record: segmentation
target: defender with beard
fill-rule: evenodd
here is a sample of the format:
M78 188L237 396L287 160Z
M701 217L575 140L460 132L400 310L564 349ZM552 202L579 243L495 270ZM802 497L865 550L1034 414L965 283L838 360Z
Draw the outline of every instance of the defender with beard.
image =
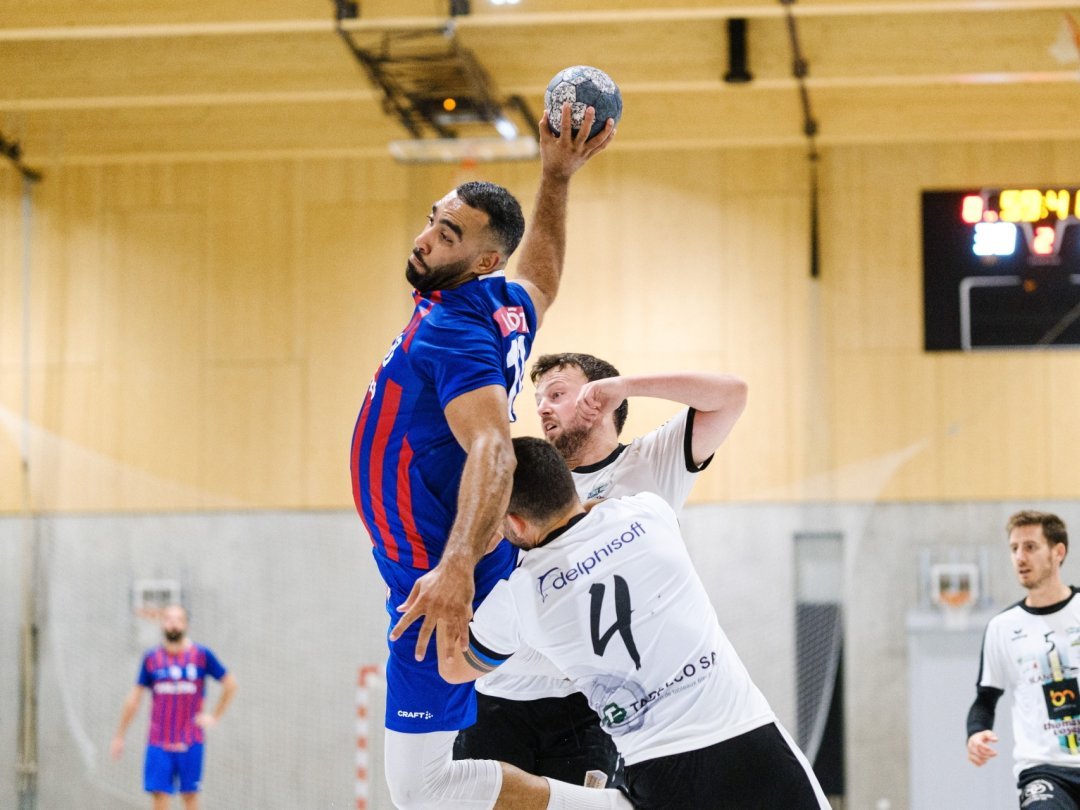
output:
M530 370L543 432L569 466L579 498L584 502L649 492L658 494L677 512L681 510L696 479L733 428L746 406L747 384L733 375L690 372L624 376L609 362L585 353L563 353L542 355ZM478 722L460 733L454 756L490 756L498 750L502 758L526 770L580 783L588 771L601 771L611 778L616 772L618 756L609 736L601 729L596 715L569 681L538 653L525 647L494 672L478 681ZM656 429L623 445L618 439L627 418L629 397L653 397L679 403L687 407Z
M515 550L497 535L509 496L514 463L509 426L536 330L558 291L564 260L567 198L571 176L612 141L615 123L609 120L602 134L586 140L595 112L590 108L576 137L570 130L570 104L565 104L560 137L550 132L546 112L540 123L541 178L528 231L519 204L507 190L490 182L465 182L434 204L406 265L406 279L413 285L414 313L377 368L359 412L352 443L350 463L355 504L373 545L373 557L388 588L389 655L386 667L385 768L392 799L398 808L494 807L539 808L564 806L569 794L576 807L613 807L624 801L618 793L549 782L492 761L451 760L455 733L475 720L475 694L472 685L449 685L439 676L432 635L437 630L438 643L464 647L473 607L515 566ZM506 278L507 261L521 240L522 248L513 280Z
M179 788L185 810L197 810L203 759L204 731L214 727L231 701L237 687L235 679L224 667L209 648L192 642L187 637L188 620L186 611L181 605L170 605L162 610L161 621L164 643L146 653L141 662L137 681L124 703L120 723L111 745L111 757L118 760L123 751L125 733L137 712L145 690L152 693L151 717L144 769L144 789L152 795L153 810L167 810L171 796ZM222 693L213 713L201 712L207 676L221 681Z

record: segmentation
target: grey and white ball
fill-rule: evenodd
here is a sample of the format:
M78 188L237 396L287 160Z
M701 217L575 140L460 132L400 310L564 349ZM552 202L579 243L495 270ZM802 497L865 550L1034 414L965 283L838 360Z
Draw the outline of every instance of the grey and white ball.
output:
M545 107L548 112L549 126L554 134L558 135L561 128L561 110L564 102L570 102L572 106L571 122L572 134L576 135L582 123L587 107L593 106L597 113L589 134L589 139L603 130L607 120L612 117L618 125L622 112L622 100L619 88L607 73L595 67L579 65L563 69L551 79L545 92Z

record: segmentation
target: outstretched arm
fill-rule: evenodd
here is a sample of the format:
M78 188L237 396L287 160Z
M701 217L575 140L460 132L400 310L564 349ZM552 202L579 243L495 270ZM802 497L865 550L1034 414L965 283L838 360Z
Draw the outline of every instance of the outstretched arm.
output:
M492 538L500 526L508 504L516 462L509 429L507 395L502 386L487 386L459 396L446 405L445 414L455 438L468 454L459 488L456 516L442 556L435 568L417 580L408 598L399 608L404 614L391 632L390 639L395 642L411 624L423 616L416 648L416 660L423 660L432 633L438 628L440 641L464 649L468 642L468 624L472 616L472 605L475 589L473 576L476 564L486 552Z
M592 138L587 139L596 111L589 107L576 137L571 134L571 106L567 103L563 105L561 133L558 137L550 131L546 111L539 125L539 135L542 165L541 177L533 212L523 239L515 279L525 287L536 307L538 324L557 295L565 257L567 201L570 177L593 156L608 147L614 135L614 122L609 120L604 130Z
M711 456L729 434L745 408L747 397L747 384L741 379L732 375L687 372L682 373L622 376L592 381L583 386L579 394L577 408L582 417L590 424L605 414L612 412L626 399L632 397L655 397L681 403L696 410L691 441L691 450L694 462L700 465Z

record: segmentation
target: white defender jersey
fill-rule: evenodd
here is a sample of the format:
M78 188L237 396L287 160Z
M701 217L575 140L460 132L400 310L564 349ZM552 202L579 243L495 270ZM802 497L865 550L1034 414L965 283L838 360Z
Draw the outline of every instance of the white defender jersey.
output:
M1065 602L1045 608L1031 608L1018 603L997 614L989 622L984 636L978 685L1012 691L1013 700L1012 715L1014 738L1014 771L1017 777L1022 770L1039 765L1080 767L1080 600L1074 587L1073 594Z
M711 458L699 467L695 466L690 451L692 419L688 408L660 427L626 445L619 445L612 455L600 462L572 470L575 486L582 502L647 492L656 492L678 511L684 505L698 473L707 466ZM523 647L510 661L476 682L477 690L486 695L516 700L527 700L571 695L575 690L564 675L535 651Z
M774 721L775 716L728 641L689 556L673 508L652 492L602 502L527 554L510 578L498 583L474 615L470 641L474 654L495 664L527 645L538 651L569 677L574 689L583 693L628 764L698 749L729 739Z

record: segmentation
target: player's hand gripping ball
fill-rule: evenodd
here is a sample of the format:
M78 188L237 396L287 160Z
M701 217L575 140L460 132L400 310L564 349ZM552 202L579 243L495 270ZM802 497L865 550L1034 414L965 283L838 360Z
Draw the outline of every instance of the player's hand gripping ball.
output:
M563 69L551 79L545 92L545 107L548 113L548 124L553 133L558 135L561 128L563 102L570 102L572 106L572 134L576 135L582 123L587 107L592 106L595 110L595 119L589 134L589 139L603 130L609 118L614 119L617 126L622 114L622 100L620 90L613 80L603 71L594 67L579 65Z

